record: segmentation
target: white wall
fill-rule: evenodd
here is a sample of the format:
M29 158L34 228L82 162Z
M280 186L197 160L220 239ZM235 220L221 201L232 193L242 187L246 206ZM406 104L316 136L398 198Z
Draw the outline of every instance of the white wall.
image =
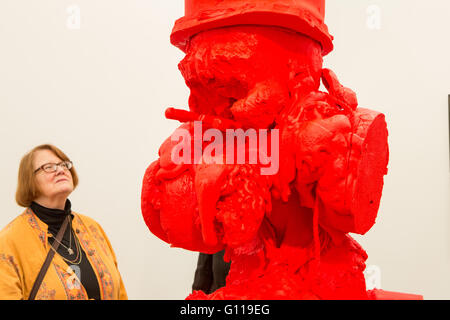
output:
M0 138L1 154L0 177L0 229L22 211L14 202L18 164L23 154L36 145L49 142L59 146L73 159L80 177L80 185L71 197L74 210L93 217L105 228L118 257L120 270L131 299L182 299L189 293L196 262L196 253L171 248L150 233L144 223L140 211L140 191L142 178L147 166L156 159L159 146L178 124L164 119L164 109L169 106L186 107L189 93L176 66L184 55L168 42L173 21L184 14L183 0L94 0L1 0L0 5ZM337 73L343 83L357 92L361 106L386 113L390 134L391 159L377 224L364 236L356 236L369 254L368 264L380 266L382 289L423 294L427 299L449 299L450 239L449 168L447 96L450 92L450 44L447 39L450 28L450 2L445 0L327 0L327 23L335 39L335 49L324 62ZM74 3L80 8L80 29L73 29L67 8ZM370 5L377 5L381 15L380 30L369 29L377 22L367 10Z

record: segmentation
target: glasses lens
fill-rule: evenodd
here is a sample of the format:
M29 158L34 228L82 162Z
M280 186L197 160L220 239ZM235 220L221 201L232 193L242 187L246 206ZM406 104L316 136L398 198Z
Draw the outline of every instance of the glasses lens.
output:
M55 172L57 169L57 165L55 164L47 164L42 167L42 168L45 172L50 173Z
M71 169L73 165L72 162L68 161L63 162L63 167L69 170Z

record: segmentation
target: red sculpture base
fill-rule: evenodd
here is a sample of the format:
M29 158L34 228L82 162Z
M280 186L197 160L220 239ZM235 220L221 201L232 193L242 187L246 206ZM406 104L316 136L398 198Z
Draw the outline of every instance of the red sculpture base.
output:
M367 292L370 300L423 300L423 296L415 294L402 293L396 292L387 291L379 289L375 289Z

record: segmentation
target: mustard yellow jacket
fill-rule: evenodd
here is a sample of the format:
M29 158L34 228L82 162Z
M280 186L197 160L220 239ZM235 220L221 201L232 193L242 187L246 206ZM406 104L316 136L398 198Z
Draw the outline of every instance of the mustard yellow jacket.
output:
M48 252L51 248L47 240L47 226L29 208L4 228L0 233L0 300L13 300L28 299L33 284L43 264ZM72 225L80 244L84 250L95 273L99 284L101 297L104 300L117 300L127 299L127 294L120 274L118 270L115 254L107 237L100 225L92 219L72 211L74 217ZM36 300L84 300L88 299L86 291L79 281L76 270L72 269L59 254L55 254L44 279L36 296Z

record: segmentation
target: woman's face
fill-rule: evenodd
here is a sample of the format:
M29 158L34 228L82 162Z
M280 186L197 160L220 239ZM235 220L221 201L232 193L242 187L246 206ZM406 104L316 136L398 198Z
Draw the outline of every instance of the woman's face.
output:
M41 197L43 197L51 199L57 197L68 197L74 188L71 171L58 165L57 170L52 173L48 173L43 170L42 169L35 173L36 182ZM33 162L33 169L36 170L46 164L52 163L59 164L63 161L50 150L39 150L35 152Z

